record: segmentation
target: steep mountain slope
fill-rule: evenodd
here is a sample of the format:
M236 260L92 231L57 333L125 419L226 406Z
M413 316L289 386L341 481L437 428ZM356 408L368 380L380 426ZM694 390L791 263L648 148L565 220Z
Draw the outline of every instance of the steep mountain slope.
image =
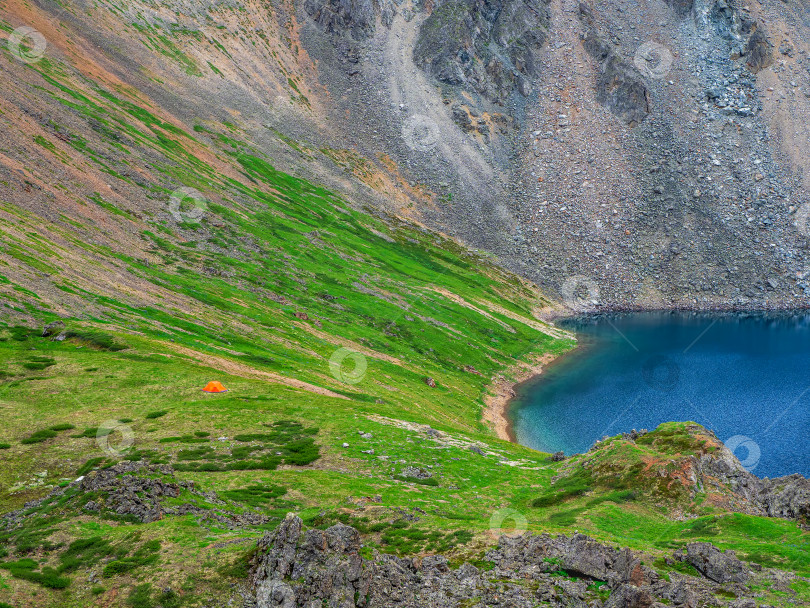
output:
M305 45L331 69L319 71L331 91L340 90L346 105L369 106L382 118L369 118L375 132L386 133L388 147L396 150L398 133L380 124L394 119L407 136L409 120L425 122L434 133L427 160L423 149L410 150L409 166L446 196L437 210L425 209L425 216L475 244L495 251L510 267L564 296L566 284L585 282L603 306L624 308L658 306L705 307L805 305L807 185L804 181L808 135L802 126L810 108L805 5L777 2L751 3L720 1L586 4L563 0L546 3L449 2L398 8L393 18L380 6L381 24L359 42L349 29L330 28L336 49L350 48L349 57L365 57L364 69L348 67L354 81L331 77L342 66L303 28ZM392 44L412 46L414 63L387 61L383 50ZM395 81L394 93L373 90L380 77ZM456 167L476 166L475 162L491 166L473 178ZM462 131L475 154L454 143Z
M603 307L761 307L805 305L806 245L805 118L810 110L806 5L773 1L747 6L735 1L587 5L572 0L551 2L336 3L312 0L302 4L133 2L123 9L106 2L57 5L5 3L14 23L41 30L50 53L69 53L87 77L134 88L165 116L187 125L229 122L243 131L242 139L269 153L279 167L326 184L352 199L409 215L496 254L502 263L560 296L589 287Z

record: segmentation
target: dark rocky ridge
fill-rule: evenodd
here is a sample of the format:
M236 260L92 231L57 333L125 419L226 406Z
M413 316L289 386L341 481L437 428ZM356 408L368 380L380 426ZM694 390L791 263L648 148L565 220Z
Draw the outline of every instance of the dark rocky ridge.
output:
M267 524L269 517L256 513L238 513L227 510L226 503L213 492L202 492L190 481L174 481L174 468L170 465L154 465L136 461L123 461L106 468L92 471L62 488L56 489L43 499L28 503L21 509L5 514L0 519L0 526L14 528L47 502L70 493L74 504L85 511L145 523L153 522L172 515L193 515L229 528ZM180 504L166 505L167 500L179 498L184 491L189 495L187 501ZM215 505L202 507L198 504L198 500Z
M391 13L390 4L386 3L381 7L379 3L368 0L325 0L307 0L304 4L304 8L312 19L325 31L331 34L346 35L356 40L362 40L372 35L375 31L377 16L381 15L383 22L390 25Z
M340 523L326 530L303 530L302 521L290 513L281 525L259 540L250 575L251 592L245 608L311 608L322 605L365 608L480 608L486 607L527 608L542 605L571 608L645 608L715 606L745 607L756 606L754 585L767 581L784 580L785 574L742 562L731 552L723 552L708 543L692 543L669 559L689 563L702 574L702 578L671 573L668 581L642 562L644 555L603 545L583 535L559 536L523 534L517 537L501 536L497 548L488 552L484 558L494 566L486 571L467 563L453 570L445 557L400 558L376 553L370 558L361 556L362 541L358 531ZM611 592L606 601L589 584L601 580ZM715 594L719 591L737 596L733 601L719 602ZM568 577L554 576L562 570Z
M541 75L538 54L546 40L549 23L549 13L546 0L535 2L516 0L501 2L485 2L481 0L463 0L441 3L422 23L413 53L416 64L441 82L477 93L489 100L502 105L516 89L524 96L530 93L532 79Z

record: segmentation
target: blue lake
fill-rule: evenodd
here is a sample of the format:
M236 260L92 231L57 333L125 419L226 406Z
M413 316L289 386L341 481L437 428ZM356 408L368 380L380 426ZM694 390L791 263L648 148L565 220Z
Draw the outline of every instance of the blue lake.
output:
M549 365L540 377L519 387L510 415L518 442L546 452L563 451L568 454L586 451L601 437L644 428L651 430L662 422L693 420L714 431L750 471L761 477L775 477L793 473L810 474L810 315L732 315L673 313L636 313L571 320L559 324L576 332L580 347Z

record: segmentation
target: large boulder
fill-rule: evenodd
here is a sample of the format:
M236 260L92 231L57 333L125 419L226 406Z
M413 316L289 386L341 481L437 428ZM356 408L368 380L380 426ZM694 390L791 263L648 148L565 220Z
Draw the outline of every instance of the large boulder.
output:
M687 545L685 561L693 566L702 574L711 580L721 584L730 582L745 583L749 580L749 572L744 563L738 559L733 551L722 551L710 543L698 542Z
M805 524L810 520L810 480L798 474L772 479L761 479L745 469L732 452L721 443L719 449L711 453L701 455L695 458L695 468L703 485L720 484L729 488L732 492L745 501L743 505L747 506L747 510L753 513L774 517L796 519Z
M606 602L603 608L650 608L656 604L655 600L647 590L641 589L631 585L623 584L613 591Z

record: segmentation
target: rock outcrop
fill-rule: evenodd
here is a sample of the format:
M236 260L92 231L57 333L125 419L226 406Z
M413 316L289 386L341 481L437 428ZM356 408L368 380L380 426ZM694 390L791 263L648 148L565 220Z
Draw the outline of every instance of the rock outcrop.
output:
M596 84L596 94L597 100L623 119L631 126L635 126L645 119L650 111L649 94L641 76L632 63L618 54L607 40L605 34L597 27L591 7L583 2L579 4L579 17L585 27L583 38L584 49L595 59L598 66L598 74Z
M755 515L797 520L800 525L807 527L810 522L810 480L797 474L774 479L760 478L744 467L735 455L714 433L695 423L690 423L676 431L664 424L651 433L645 430L625 433L618 437L598 441L589 451L587 458L567 471L563 476L586 472L595 487L612 488L619 478L629 479L635 491L650 494L671 505L675 502L685 507L700 494L711 494L713 502L733 511ZM661 466L649 467L635 460L629 455L635 443L653 448L660 459ZM623 458L617 458L609 452L618 446Z
M762 479L745 469L740 462L728 448L723 445L715 452L696 457L696 471L700 477L702 485L710 487L717 484L726 486L756 513L773 517L796 519L806 526L810 520L810 480L798 474L772 479Z
M451 85L458 85L497 103L503 103L516 89L526 96L531 89L530 80L540 74L540 64L538 54L546 40L549 24L548 0L532 3L521 0L508 0L496 2L485 2L481 0L447 1L438 6L423 23L414 50L414 59L417 64L441 82Z
M674 557L694 565L704 577L685 576L673 572L665 578L642 563L641 557L629 549L611 548L583 535L559 536L525 534L514 538L502 536L497 547L484 556L492 568L486 571L467 563L454 570L443 556L404 558L376 553L369 557L361 556L362 540L358 531L341 523L323 530L305 530L299 517L290 513L279 527L259 540L250 575L251 596L245 605L254 608L313 608L322 605L365 608L481 608L485 607L528 608L539 604L575 608L659 608L665 605L688 607L718 604L715 597L721 583L733 583L738 603L754 593L743 584L755 575L730 552L723 553L708 543L690 544L686 553ZM611 590L608 598L596 591L601 588Z
M738 58L744 56L746 64L754 74L774 63L773 50L773 46L760 23L753 19L742 9L737 0L717 0L713 3L709 3L706 14L719 35L732 43L732 55Z
M304 8L311 18L325 31L331 34L341 36L346 35L355 40L363 40L373 35L375 31L377 15L381 15L384 23L390 24L392 9L389 3L380 4L371 0L307 0L304 4Z
M738 559L733 551L721 551L709 543L701 542L697 543L690 543L687 547L687 551L684 560L695 568L706 577L718 583L726 583L731 582L744 583L748 581L749 575L744 563Z
M157 465L131 461L122 461L112 466L93 471L64 487L56 489L42 499L27 503L22 509L8 513L0 519L0 524L12 528L17 526L27 517L54 499L67 496L75 506L87 512L143 523L151 523L169 515L194 515L206 520L211 520L230 529L264 524L270 521L267 516L253 512L239 513L230 511L216 493L199 491L192 481L174 481L174 469L169 465ZM167 500L182 498L186 501L168 505Z

